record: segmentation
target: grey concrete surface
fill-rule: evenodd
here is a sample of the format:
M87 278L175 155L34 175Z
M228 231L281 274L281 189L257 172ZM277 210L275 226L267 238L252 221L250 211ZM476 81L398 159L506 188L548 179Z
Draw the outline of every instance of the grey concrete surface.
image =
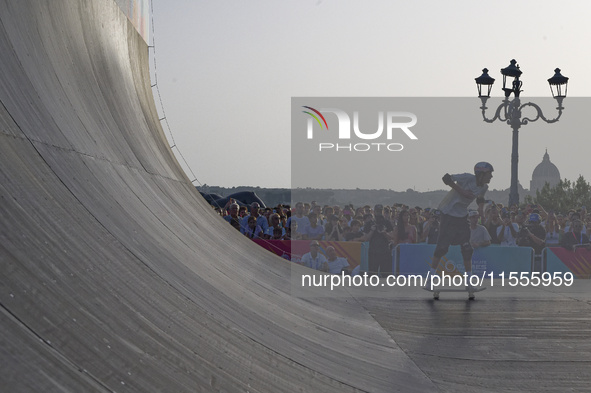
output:
M339 297L298 298L291 295L290 264L251 243L213 213L184 175L169 148L158 119L149 82L148 47L112 0L1 0L0 5L0 334L0 387L7 392L282 392L589 391L589 291L553 288L535 290L489 289L471 303L455 294L444 294L438 303L419 288L397 288L387 296L369 296L343 291Z

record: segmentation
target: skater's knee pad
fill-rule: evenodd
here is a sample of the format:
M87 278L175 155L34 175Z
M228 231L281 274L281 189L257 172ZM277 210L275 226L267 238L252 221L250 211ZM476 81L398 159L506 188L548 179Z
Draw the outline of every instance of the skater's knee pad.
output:
M464 260L471 259L473 254L473 248L470 243L465 243L461 245L461 253L464 259Z

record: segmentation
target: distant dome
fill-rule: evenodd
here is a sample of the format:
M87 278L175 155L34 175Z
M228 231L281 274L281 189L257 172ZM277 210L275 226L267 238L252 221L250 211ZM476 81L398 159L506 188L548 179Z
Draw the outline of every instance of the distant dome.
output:
M537 165L533 172L532 177L530 184L530 191L541 190L547 182L552 187L556 186L559 182L561 178L558 168L550 161L549 155L546 150L541 163Z

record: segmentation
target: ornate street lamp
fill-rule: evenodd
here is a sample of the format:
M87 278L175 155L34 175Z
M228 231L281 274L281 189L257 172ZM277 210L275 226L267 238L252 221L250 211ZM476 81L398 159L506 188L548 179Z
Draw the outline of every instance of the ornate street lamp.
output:
M478 90L478 97L484 97L489 98L492 87L494 83L495 79L489 76L488 73L489 69L485 68L481 71L484 73L480 76L481 77L475 78L477 84ZM483 85L487 87L486 94L482 94L482 89Z
M562 114L563 107L562 103L567 93L568 78L560 75L560 69L556 68L554 76L548 79L552 94L558 104L558 115L553 119L548 119L544 116L540 107L532 102L521 104L519 96L523 82L519 79L522 73L517 62L513 59L507 67L500 70L503 77L503 88L505 98L496 110L493 119L486 117L486 103L490 96L490 92L495 79L488 75L488 69L483 69L483 74L475 79L478 90L478 96L482 102L481 110L484 122L492 123L498 119L510 125L513 130L511 165L511 182L509 200L509 206L519 205L518 187L518 133L521 126L541 119L547 123L553 123L558 121ZM533 107L536 111L535 118L522 117L522 110L526 107ZM514 98L510 100L512 93Z

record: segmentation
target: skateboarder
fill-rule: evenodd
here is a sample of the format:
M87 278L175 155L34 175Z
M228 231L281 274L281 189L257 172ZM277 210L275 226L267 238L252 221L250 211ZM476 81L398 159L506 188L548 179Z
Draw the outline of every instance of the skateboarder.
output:
M483 217L483 207L485 203L484 195L492 178L493 166L487 162L478 162L474 167L474 174L467 173L454 175L446 174L442 179L445 184L452 188L440 204L439 209L442 213L441 220L440 232L436 248L433 257L429 277L437 274L437 268L441 259L447 252L450 245L460 245L465 269L468 278L467 291L473 289L469 279L472 273L472 259L473 249L470 243L470 229L468 219L468 207L476 198L479 213ZM425 289L431 289L431 281L427 280Z

